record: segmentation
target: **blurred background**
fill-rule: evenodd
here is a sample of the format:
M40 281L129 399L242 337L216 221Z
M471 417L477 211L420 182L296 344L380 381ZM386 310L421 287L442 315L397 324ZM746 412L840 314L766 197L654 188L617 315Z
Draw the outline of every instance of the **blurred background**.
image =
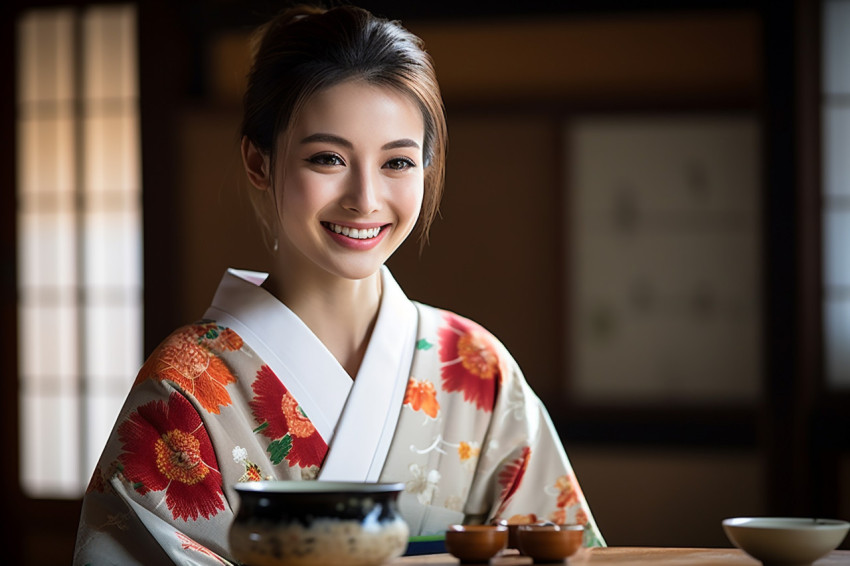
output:
M463 2L360 2L360 6L403 23L422 38L435 61L447 109L450 141L445 198L426 247L408 241L389 264L410 298L456 311L483 324L504 342L551 413L601 530L610 545L728 546L719 522L729 516L766 514L850 518L850 403L850 261L844 249L850 233L850 0ZM71 560L81 495L116 413L145 356L174 328L201 317L226 267L263 270L270 261L245 192L238 151L240 99L248 64L250 31L284 4L256 1L73 3L16 0L2 7L2 113L0 117L0 260L2 264L2 416L4 511L13 524L3 532L7 560L21 565L62 564Z

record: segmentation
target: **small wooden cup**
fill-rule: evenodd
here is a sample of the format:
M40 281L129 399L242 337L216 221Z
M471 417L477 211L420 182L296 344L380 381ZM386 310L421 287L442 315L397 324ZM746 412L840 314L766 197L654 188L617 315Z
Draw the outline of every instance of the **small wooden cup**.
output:
M506 520L502 519L492 524L507 526L508 530L508 539L507 548L512 549L519 551L519 547L517 534L517 530L519 526L519 523L510 523Z
M562 562L577 552L582 545L584 529L582 525L574 524L568 525L536 524L518 525L517 535L520 552L532 558L535 563L556 562Z
M445 545L448 552L457 558L464 564L486 563L494 556L507 547L508 538L508 528L503 525L450 525L446 532Z

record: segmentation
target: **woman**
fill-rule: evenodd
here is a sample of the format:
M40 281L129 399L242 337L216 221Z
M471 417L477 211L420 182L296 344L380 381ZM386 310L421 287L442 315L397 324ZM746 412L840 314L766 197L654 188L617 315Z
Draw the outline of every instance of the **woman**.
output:
M227 534L233 515L235 482L262 479L377 481L405 482L399 505L413 535L441 533L449 523L546 520L586 524L586 545L604 545L550 419L507 350L487 331L464 317L408 300L383 264L415 229L424 242L441 197L446 149L445 116L432 64L417 38L398 25L349 6L326 10L302 6L283 13L261 30L244 102L241 152L259 217L272 243L275 264L270 275L228 269L203 320L175 332L158 347L140 370L85 496L75 555L75 563L218 563L228 559Z

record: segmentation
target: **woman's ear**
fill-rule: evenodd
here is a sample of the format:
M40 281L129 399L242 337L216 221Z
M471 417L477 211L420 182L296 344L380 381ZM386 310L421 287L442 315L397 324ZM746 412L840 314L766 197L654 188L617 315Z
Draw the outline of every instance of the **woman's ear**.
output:
M267 190L271 187L271 183L269 163L269 156L257 149L255 145L244 135L241 144L241 152L244 167L249 180L258 190Z

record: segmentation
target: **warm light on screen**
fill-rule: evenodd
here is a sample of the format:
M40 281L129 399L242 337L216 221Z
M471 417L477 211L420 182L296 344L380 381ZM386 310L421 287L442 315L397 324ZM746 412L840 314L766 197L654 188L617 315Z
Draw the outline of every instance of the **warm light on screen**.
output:
M823 172L824 209L823 213L824 263L824 333L826 338L825 367L828 383L834 388L850 388L850 275L850 178L850 68L850 4L850 0L829 0L824 2L823 23Z
M23 15L18 24L18 225L20 357L20 476L24 491L34 497L80 497L142 358L142 257L137 70L135 8L121 5L73 9L38 9Z

